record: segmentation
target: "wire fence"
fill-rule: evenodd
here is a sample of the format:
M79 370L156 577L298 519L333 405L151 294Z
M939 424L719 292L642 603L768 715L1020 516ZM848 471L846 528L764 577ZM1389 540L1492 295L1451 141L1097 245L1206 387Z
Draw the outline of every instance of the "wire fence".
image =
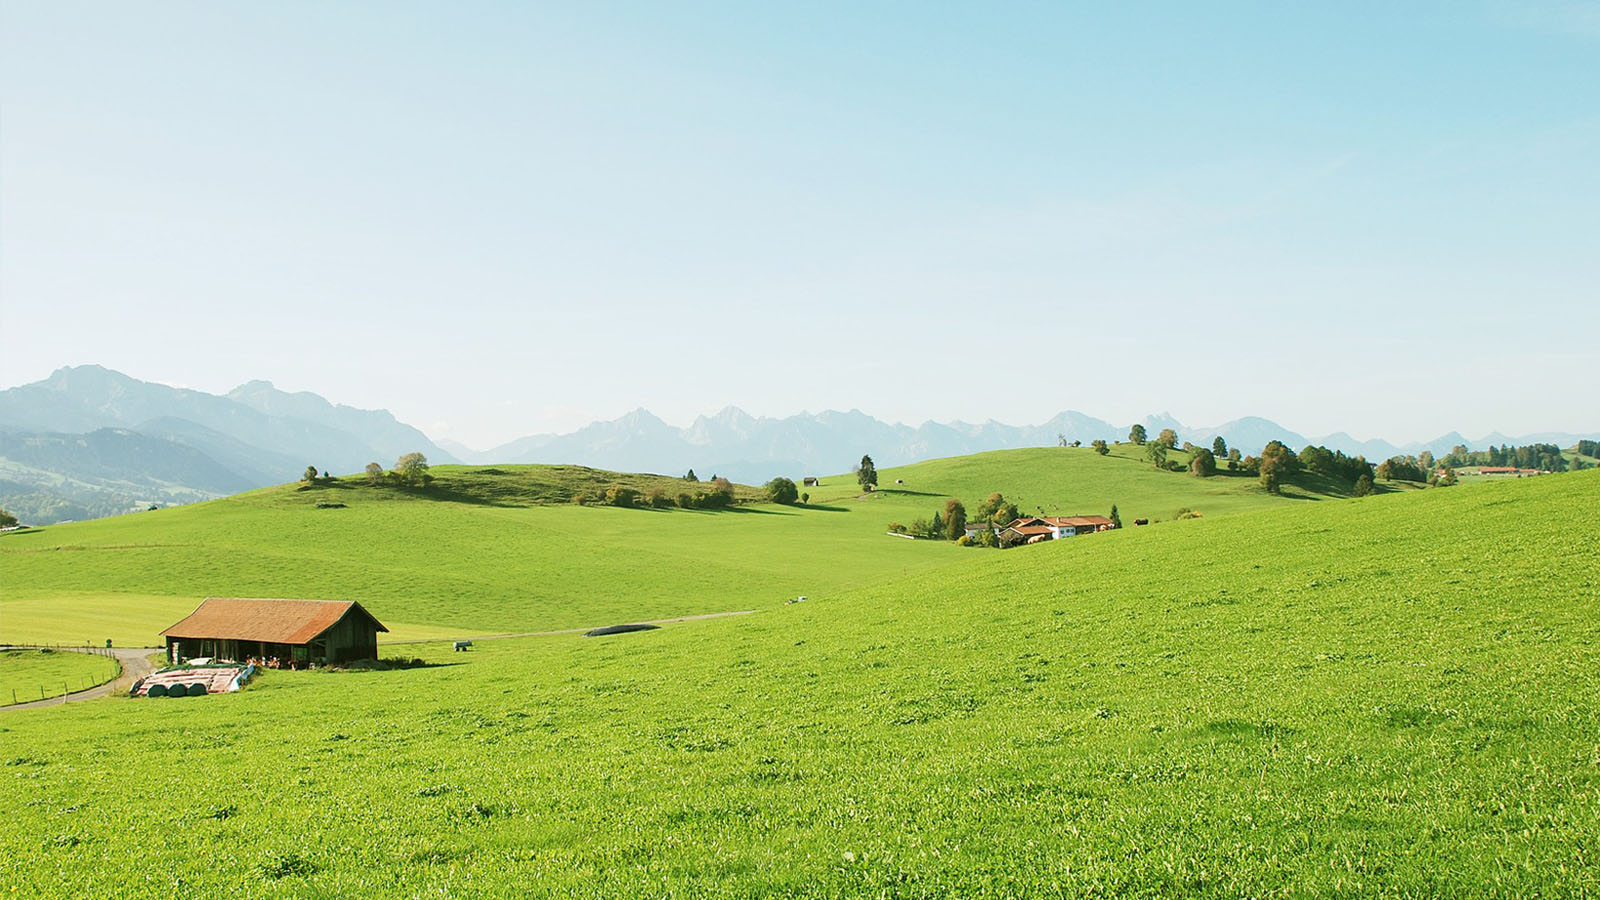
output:
M0 644L0 661L15 663L23 654L34 653L42 654L67 653L100 657L106 664L85 672L77 672L59 676L33 677L21 672L13 673L5 671L13 666L0 666L0 706L26 703L49 699L94 688L116 679L123 673L122 664L111 648L91 645L37 644Z

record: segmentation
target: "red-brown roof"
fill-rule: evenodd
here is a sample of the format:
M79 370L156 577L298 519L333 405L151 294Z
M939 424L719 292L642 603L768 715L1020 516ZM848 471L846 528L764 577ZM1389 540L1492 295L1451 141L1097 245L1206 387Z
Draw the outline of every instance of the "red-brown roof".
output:
M170 638L241 640L288 644L305 644L326 631L353 610L370 619L379 631L389 631L357 603L350 601L328 601L273 599L207 598L192 614L160 633Z

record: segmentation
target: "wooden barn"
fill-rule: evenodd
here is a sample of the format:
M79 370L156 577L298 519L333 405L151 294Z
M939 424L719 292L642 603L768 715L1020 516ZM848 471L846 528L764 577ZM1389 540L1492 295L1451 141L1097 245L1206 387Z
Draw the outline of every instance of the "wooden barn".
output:
M162 632L170 661L201 657L243 661L253 659L287 665L339 663L377 657L377 633L389 631L357 602L279 599L207 598L191 615Z

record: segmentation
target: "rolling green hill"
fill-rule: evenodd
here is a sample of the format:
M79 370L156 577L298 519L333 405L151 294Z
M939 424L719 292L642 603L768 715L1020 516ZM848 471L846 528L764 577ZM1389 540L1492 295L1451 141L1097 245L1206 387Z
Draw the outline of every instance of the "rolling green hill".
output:
M1182 506L1210 515L1287 505L1326 495L1295 488L1282 498L1266 495L1249 477L1200 478L1163 471L1119 454L1101 458L1086 448L998 451L882 471L885 490L862 497L852 475L824 478L807 506L744 505L727 511L623 509L572 504L575 493L598 497L611 484L676 493L703 487L669 477L626 475L568 466L435 467L433 485L425 491L370 485L361 476L260 490L211 502L0 537L6 591L0 598L0 640L144 644L207 596L276 596L360 600L392 629L391 640L467 634L532 631L766 607L798 595L819 596L942 567L988 551L884 537L887 523L932 515L952 495L973 507L994 490L1057 513L1105 513L1115 501L1129 524L1137 517L1169 518ZM761 496L757 488L738 488L744 501Z
M951 565L747 616L600 639L569 636L484 643L470 655L424 650L440 667L387 672L270 672L241 694L189 700L112 700L0 717L8 759L0 851L7 880L31 897L143 892L151 884L236 896L890 896L1584 896L1600 890L1593 849L1600 841L1600 704L1600 473L1585 473L1333 503L1302 503L1002 552L954 551Z

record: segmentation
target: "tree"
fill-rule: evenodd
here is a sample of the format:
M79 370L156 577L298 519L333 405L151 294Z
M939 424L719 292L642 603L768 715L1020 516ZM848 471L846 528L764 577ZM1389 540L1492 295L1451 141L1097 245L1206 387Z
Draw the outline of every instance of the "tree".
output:
M926 537L933 539L939 539L945 537L945 525L941 514L936 511L926 533Z
M1147 433L1145 427L1140 424L1134 424L1130 430L1129 437L1129 441L1137 445L1141 445L1145 443L1147 439Z
M1215 458L1227 458L1229 454L1227 444L1223 437L1219 435L1213 441L1212 451Z
M425 456L419 452L410 452L400 457L396 464L395 469L405 483L415 486L422 485L427 478L429 466Z
M1158 469L1162 469L1166 468L1167 456L1167 450L1166 446L1159 442L1152 442L1146 445L1146 458Z
M797 501L799 494L797 487L793 481L785 477L777 477L765 484L768 500L777 504L792 505Z
M19 521L17 517L4 509L0 509L0 528L10 528L18 525Z
M1063 447L1067 447L1069 443L1065 433L1058 432L1057 438L1058 440L1058 446Z
M735 498L733 485L727 478L716 477L711 481L712 489L707 498L707 504L713 508L725 508L733 505Z
M1427 450L1423 450L1416 458L1416 465L1425 473L1432 471L1435 465L1435 459L1433 454ZM1418 478L1419 482L1425 478Z
M1110 452L1107 442L1102 439L1097 439L1092 441L1091 446L1097 454L1104 456Z
M301 481L307 483L312 483L318 478L318 469L314 466L308 466L302 476Z
M604 497L606 503L613 506L630 508L638 504L638 492L631 488L620 485L612 485L606 491Z
M1281 483L1292 475L1298 466L1298 460L1294 452L1280 441L1274 440L1264 448L1257 464L1261 486L1271 493L1277 494L1281 492Z
M878 478L874 463L870 455L864 455L857 469L858 482L864 491L871 491L878 482Z
M1362 474L1356 481L1353 490L1353 495L1357 497L1363 497L1371 495L1375 492L1375 486L1372 477L1367 474Z
M690 468L684 478L685 481L692 482L698 482L699 480L692 468Z
M1120 529L1122 525L1117 505L1113 504L1108 517L1112 523L1112 527Z
M1189 467L1190 473L1198 477L1209 477L1215 474L1217 470L1215 457L1212 451L1197 447L1193 452Z
M810 497L808 492L806 493L802 493L800 497L800 502L803 504L808 504Z
M369 485L377 485L382 478L384 470L380 464L376 462L370 462L365 468L365 474Z
M954 541L965 536L967 518L964 506L959 500L951 499L946 503L945 518L945 534L948 539Z
M1176 446L1178 439L1174 430L1170 428L1166 428L1161 431L1158 436L1157 441L1170 450Z

